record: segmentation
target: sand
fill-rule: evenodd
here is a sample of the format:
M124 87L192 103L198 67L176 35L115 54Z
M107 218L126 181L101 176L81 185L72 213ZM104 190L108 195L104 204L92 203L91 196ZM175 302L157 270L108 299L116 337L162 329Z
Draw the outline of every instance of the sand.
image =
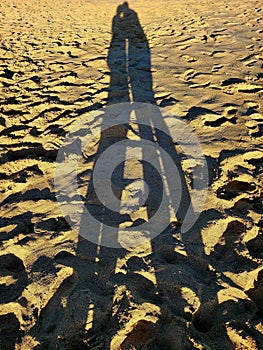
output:
M263 45L263 10L261 1L191 1L131 0L128 6L137 13L140 25L130 22L122 32L137 27L139 40L133 47L135 70L130 72L133 91L127 92L123 80L123 67L114 61L114 48L118 39L112 37L112 23L119 2L114 0L83 1L77 0L3 0L0 10L0 88L1 92L0 127L1 148L0 189L1 210L0 229L0 350L59 349L119 349L123 350L140 349L212 349L263 349L262 313L263 309L263 235L262 176L263 152ZM181 232L180 215L167 223L167 228L152 240L135 247L109 248L97 245L82 237L68 224L57 201L54 180L57 153L75 121L88 119L90 131L97 122L90 112L114 103L131 101L155 103L183 121L197 136L208 166L209 182L206 201L198 221L188 233ZM80 192L85 197L94 159L105 145L99 135L97 141L85 149L85 161L79 168ZM129 217L124 208L124 227L147 222L149 213L142 209ZM180 165L185 175L187 188L191 189L191 176L198 165L181 156ZM141 162L131 161L125 165L131 179L143 173ZM134 140L143 131L133 132L136 125L128 130L120 128L110 136L131 135ZM96 200L89 189L87 199L96 210ZM174 139L166 142L173 148L177 145ZM132 190L128 187L122 192L129 196Z

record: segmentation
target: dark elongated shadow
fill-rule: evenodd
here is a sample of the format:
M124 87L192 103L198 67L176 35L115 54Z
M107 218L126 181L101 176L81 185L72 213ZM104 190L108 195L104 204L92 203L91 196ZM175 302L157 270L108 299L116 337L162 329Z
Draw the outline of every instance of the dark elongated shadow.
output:
M147 301L159 306L163 315L162 287L165 283L165 276L159 272L155 272L156 284L154 284L137 271L137 265L157 270L155 265L159 265L156 255L160 255L160 249L165 241L171 248L171 258L180 263L187 264L187 257L179 259L173 251L174 239L172 235L180 232L179 227L175 230L170 226L151 242L151 262L145 265L143 258L137 256L120 245L118 235L119 227L128 222L140 230L140 224L151 218L158 210L164 189L160 184L159 172L169 173L169 165L165 162L156 169L143 159L147 158L147 151L141 146L139 173L132 171L130 176L125 178L129 162L125 161L117 166L112 176L115 187L116 197L121 201L125 188L135 180L142 179L147 183L150 194L145 203L146 217L132 220L128 212L122 212L121 207L115 211L108 208L106 203L102 203L98 197L94 187L93 170L102 153L117 142L128 139L132 135L154 143L165 150L177 167L181 189L182 199L178 205L177 218L183 221L188 210L193 211L189 191L181 165L181 160L162 114L155 108L155 117L143 115L135 109L136 122L130 120L125 124L106 128L107 119L102 127L96 153L90 160L87 156L86 163L93 162L89 184L85 200L85 209L98 220L96 225L90 226L89 218L83 213L81 220L80 233L86 233L79 238L75 256L63 254L57 256L57 262L74 268L76 274L60 288L56 296L47 306L40 323L36 326L34 336L42 327L48 333L49 325L45 323L45 313L54 326L56 320L60 323L51 331L59 336L68 325L68 337L72 336L72 343L77 349L87 343L87 349L100 346L104 349L109 349L112 338L123 326L120 321L120 316L126 314L131 305L137 305ZM125 102L132 103L138 102L151 104L156 107L152 85L151 58L148 41L135 11L134 12L126 2L118 7L112 22L112 38L108 54L108 64L110 71L110 83L108 93L108 105ZM179 291L176 295L176 312L183 317L186 302L180 293L180 288L186 285L181 277L177 282ZM169 198L176 184L168 176L166 194ZM111 249L106 245L109 240L105 226L111 226ZM155 151L150 157L156 158L156 164L162 164L159 152ZM169 226L170 215L168 207L164 218ZM67 299L67 307L61 307L61 298ZM120 345L120 349L128 349L130 345L126 342ZM185 246L186 255L194 253ZM198 293L195 286L190 283L188 288L192 288ZM122 158L125 159L126 150L122 150ZM74 324L79 325L78 330L74 330ZM200 235L198 244L202 246ZM76 332L79 336L76 340Z
M115 273L117 261L121 259L130 253L121 247L116 249L104 247L103 243L109 239L105 235L104 225L110 225L116 228L110 240L113 246L118 246L118 230L119 226L131 221L130 214L117 212L108 209L106 203L101 203L94 188L92 174L90 181L86 198L85 207L99 221L95 234L99 235L97 244L93 245L85 240L80 240L76 254L83 255L93 247L94 261L100 262L107 261L108 265L104 266L104 271L100 277L94 263L94 280L103 280L103 275L107 274L110 287L107 291L109 297L104 299L105 304L103 308L109 311L107 320L103 322L97 316L101 314L100 307L95 301L92 326L89 332L94 335L106 331L108 340L104 340L105 349L109 349L111 337L122 327L118 322L119 316L129 307L130 299L124 292L119 301L118 311L113 311L114 303L112 295L123 285L130 291L134 302L140 304L141 297L156 304L162 305L158 290L159 277L156 273L157 285L153 285L145 278L131 269L127 268L127 274ZM110 83L108 97L108 104L140 102L155 105L154 94L152 86L151 59L148 41L137 16L136 12L129 8L129 4L125 3L117 7L117 12L112 21L112 39L108 55L108 64L110 71ZM156 118L148 117L135 110L137 130L133 129L134 121L121 126L112 127L101 132L99 143L93 166L94 168L98 159L105 150L116 142L129 139L129 133L138 138L153 142L165 150L176 164L180 178L183 200L180 204L176 215L182 220L191 206L191 201L188 189L177 152L168 128L157 107L154 112ZM163 163L164 169L155 169L147 162L143 161L147 156L147 151L141 147L141 173L134 172L125 178L125 170L129 163L125 161L114 170L112 181L118 184L119 191L116 195L120 201L125 187L139 178L147 182L150 194L145 204L148 219L154 216L158 209L164 188L159 185L160 179L157 173L163 171L168 174L167 164ZM81 232L89 229L88 219L83 214L81 226ZM168 195L174 191L175 184L167 177ZM161 163L160 154L156 151L151 156L156 158L156 163ZM168 207L165 219L168 227L170 220L170 215ZM134 226L138 226L145 220L141 218L131 224ZM186 305L182 297L180 303L181 313ZM149 292L142 291L143 285L147 285ZM153 242L151 250L154 256L155 246ZM123 159L125 159L125 150L123 150ZM128 261L133 261L133 255ZM125 343L121 348L126 348Z

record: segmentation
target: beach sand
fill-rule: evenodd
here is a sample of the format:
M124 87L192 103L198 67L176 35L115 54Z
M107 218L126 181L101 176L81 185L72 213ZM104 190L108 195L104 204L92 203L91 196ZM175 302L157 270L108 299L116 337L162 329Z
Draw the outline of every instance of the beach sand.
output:
M123 68L109 53L113 45L112 22L120 2L113 0L84 1L80 0L3 0L0 10L0 143L0 199L1 203L0 236L0 350L59 349L63 350L102 349L121 350L144 349L180 350L187 349L238 349L263 350L263 327L262 323L263 301L263 208L262 204L263 126L263 9L261 1L253 0L242 2L235 0L223 1L131 0L128 5L137 15L140 22L131 24L125 30L136 27L141 32L136 54L138 75L134 84L147 78L155 103L182 121L197 137L208 167L209 181L206 201L198 221L189 232L181 233L179 217L169 220L167 229L151 241L135 247L111 248L96 245L78 234L66 220L57 201L54 180L57 153L74 122L84 119L90 123L87 132L97 123L92 112L116 102L128 102L131 93L135 102L154 102L138 88L127 94L122 84ZM80 193L85 196L100 138L84 151L86 160L79 168ZM180 162L190 190L192 175L198 167L198 160L182 157ZM148 220L144 210L128 219L127 226ZM142 172L141 163L130 161L130 179ZM119 128L119 133L133 134L135 140L137 133Z

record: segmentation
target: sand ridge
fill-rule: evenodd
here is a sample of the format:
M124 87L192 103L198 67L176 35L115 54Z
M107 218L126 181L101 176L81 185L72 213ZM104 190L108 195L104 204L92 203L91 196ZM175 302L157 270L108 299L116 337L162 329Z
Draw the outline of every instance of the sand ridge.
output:
M262 208L263 114L262 103L263 85L262 2L216 1L130 1L129 6L137 13L150 50L151 66L147 66L147 57L138 61L140 74L151 75L154 98L157 104L168 109L187 123L199 138L209 169L209 189L206 205L197 224L189 234L181 234L178 222L172 222L163 233L150 243L133 250L99 248L74 233L63 216L56 200L53 177L57 152L74 122L92 111L107 105L112 76L108 56L112 38L112 20L119 2L106 0L94 1L64 0L59 2L30 0L6 0L1 4L0 47L0 134L1 142L0 195L1 203L0 236L1 242L0 267L0 349L7 349L214 349L263 349L262 307ZM92 168L92 160L98 150L95 141L86 152L85 157L91 161L80 166L80 192L84 194ZM185 173L187 186L191 187L192 165L183 157L180 164ZM122 84L116 85L115 103L125 97ZM131 225L144 213L128 218Z

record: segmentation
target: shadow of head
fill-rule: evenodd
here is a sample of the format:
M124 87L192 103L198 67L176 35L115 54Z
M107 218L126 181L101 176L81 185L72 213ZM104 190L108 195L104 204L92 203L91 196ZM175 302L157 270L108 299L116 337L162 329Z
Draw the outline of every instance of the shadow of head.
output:
M129 14L130 10L128 3L128 2L125 1L125 2L117 7L117 14L122 18L123 18Z

